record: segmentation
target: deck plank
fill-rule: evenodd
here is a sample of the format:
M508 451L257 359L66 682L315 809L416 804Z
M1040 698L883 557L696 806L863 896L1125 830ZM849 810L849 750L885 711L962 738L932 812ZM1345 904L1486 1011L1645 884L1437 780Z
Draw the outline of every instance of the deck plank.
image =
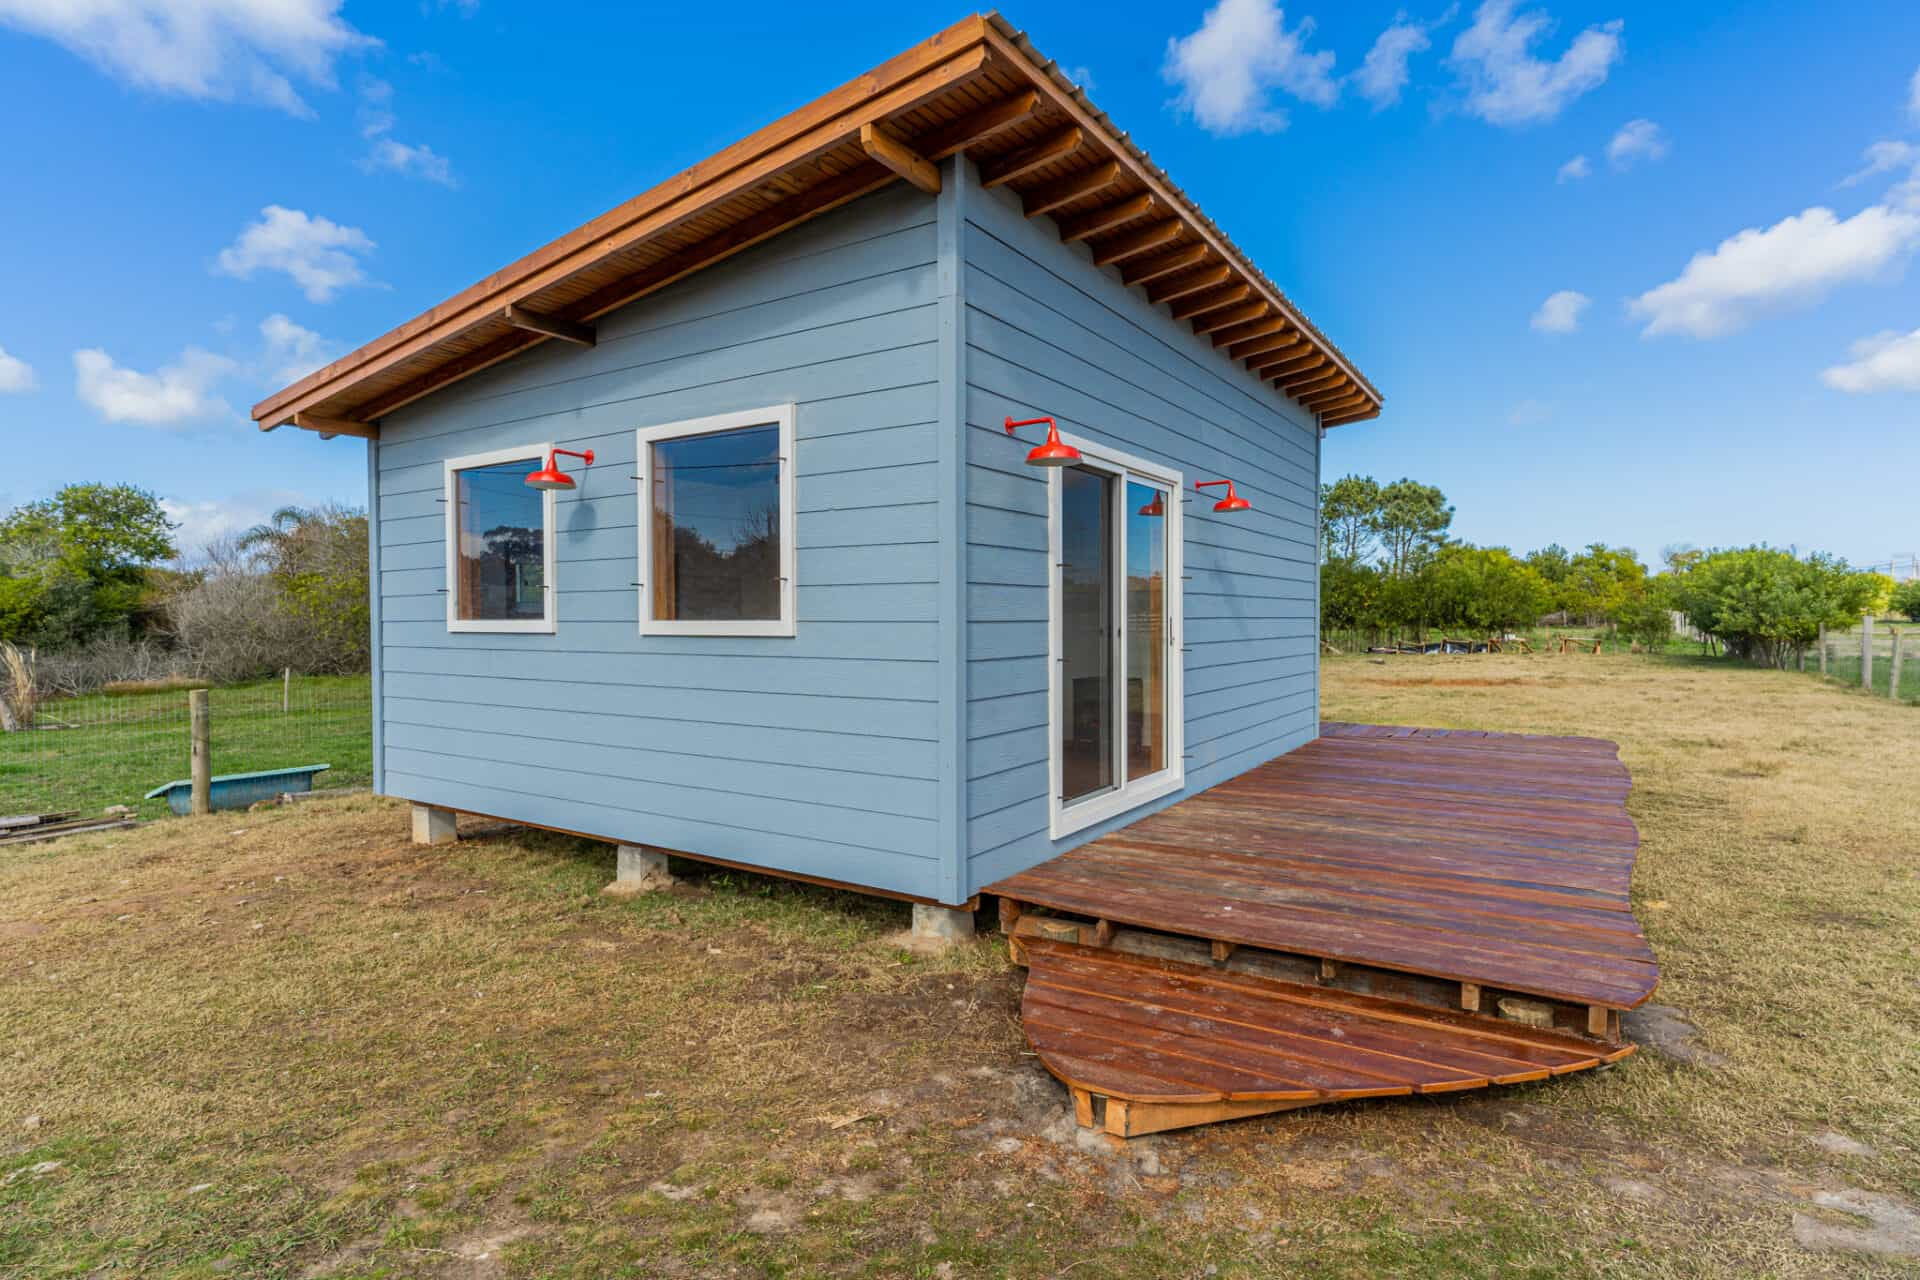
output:
M988 892L1029 904L1143 928L1482 985L1572 1003L1628 1010L1649 999L1659 976L1654 955L1631 911L1630 886L1639 834L1625 807L1632 783L1613 743L1604 740L1327 722L1319 740L987 888Z

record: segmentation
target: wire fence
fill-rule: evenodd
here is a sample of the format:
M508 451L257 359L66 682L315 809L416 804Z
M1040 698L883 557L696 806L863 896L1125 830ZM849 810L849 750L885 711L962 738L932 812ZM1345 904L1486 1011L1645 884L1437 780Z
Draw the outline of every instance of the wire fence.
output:
M1845 630L1828 630L1803 656L1800 669L1838 683L1866 689L1876 695L1910 703L1920 702L1920 623L1894 623L1876 619L1870 623ZM1894 685L1896 666L1898 670L1898 687Z
M148 791L189 777L189 689L207 686L180 681L123 686L83 697L45 701L16 716L14 730L0 733L0 816L70 812L92 817L110 806L124 805L145 819L167 813L165 798L146 799ZM317 677L286 673L281 678L210 689L212 771L216 776L322 764L332 766L313 780L316 787L366 786L371 778L371 702L368 676Z

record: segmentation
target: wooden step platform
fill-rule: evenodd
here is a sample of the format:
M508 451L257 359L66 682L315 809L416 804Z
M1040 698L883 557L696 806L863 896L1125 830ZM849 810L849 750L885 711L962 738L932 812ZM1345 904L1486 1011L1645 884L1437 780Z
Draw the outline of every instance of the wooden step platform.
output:
M1631 1044L1613 1044L1419 1004L1287 982L1116 950L1028 937L1022 943L1030 967L1021 1011L1029 1040L1047 1068L1069 1085L1079 1123L1124 1137L1341 1100L1437 1093L1537 1080L1618 1060L1634 1050Z

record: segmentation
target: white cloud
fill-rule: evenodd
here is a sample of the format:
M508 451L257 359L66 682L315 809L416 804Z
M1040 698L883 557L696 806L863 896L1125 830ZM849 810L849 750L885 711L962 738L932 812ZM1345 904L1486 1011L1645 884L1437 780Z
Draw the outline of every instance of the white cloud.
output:
M1608 143L1607 154L1610 165L1617 171L1624 171L1641 159L1656 161L1665 157L1669 148L1664 132L1657 123L1646 119L1635 119L1622 126Z
M392 108L393 89L389 82L369 77L362 80L360 88L362 102L360 110L361 134L369 143L368 151L361 161L361 167L369 172L388 171L432 181L451 188L458 185L449 160L424 144L410 144L399 141L392 136L396 121Z
M1552 29L1552 20L1542 11L1514 14L1515 0L1483 0L1470 27L1457 37L1448 60L1463 80L1468 112L1496 125L1513 126L1552 120L1571 101L1604 83L1614 62L1621 56L1621 22L1616 20L1582 30L1557 60L1549 62L1533 56L1528 48Z
M0 24L53 40L115 78L149 91L198 99L258 101L303 117L313 114L294 86L294 80L322 88L334 87L334 62L342 54L380 44L338 17L343 0L0 0Z
M190 347L174 362L151 374L119 366L106 351L94 347L73 352L77 397L107 421L159 427L183 427L233 417L233 411L215 389L217 383L237 370L237 363L227 357Z
M0 347L0 394L25 392L34 389L36 382L32 366Z
M342 288L370 283L358 257L372 252L377 246L362 230L275 204L263 208L260 220L245 227L233 245L220 251L214 268L221 273L248 280L256 270L280 271L293 278L311 302L324 303Z
M1920 215L1876 204L1843 221L1825 207L1813 207L1765 229L1748 228L1721 242L1714 250L1696 253L1678 277L1628 301L1629 313L1646 320L1643 336L1679 333L1701 338L1717 337L1737 330L1765 311L1816 301L1837 285L1874 279L1895 271L1920 242Z
M1061 69L1062 73L1073 83L1085 92L1092 93L1096 87L1096 80L1089 66L1080 65L1074 67Z
M164 497L160 501L164 514L178 526L173 535L174 544L181 552L181 560L189 565L204 562L208 548L218 542L270 521L273 512L287 506L311 507L317 504L312 498L292 490L252 490L217 500L198 500Z
M1850 353L1853 358L1850 362L1828 368L1820 375L1824 383L1837 390L1856 394L1887 390L1920 391L1920 329L1908 334L1887 331L1853 343Z
M1353 78L1359 91L1378 111L1397 103L1410 78L1408 63L1413 54L1426 51L1431 46L1427 26L1407 20L1402 13L1376 39Z
M1309 53L1305 46L1314 29L1312 19L1303 20L1293 31L1286 30L1283 11L1274 0L1222 0L1203 16L1201 28L1186 36L1169 40L1162 75L1179 90L1173 105L1212 133L1278 132L1289 126L1288 112L1269 101L1275 89L1324 108L1336 102L1339 88L1331 73L1335 55L1328 51Z
M1563 183L1584 179L1591 174L1591 165L1586 154L1580 154L1563 164L1557 172L1556 183Z
M290 385L331 361L342 351L339 345L292 321L285 315L276 313L267 317L259 326L265 345L261 370L269 381L280 387Z
M1577 331L1581 315L1591 302L1588 296L1574 290L1560 290L1548 296L1530 318L1530 327L1537 331L1551 333L1569 333Z
M1863 154L1864 166L1841 181L1841 186L1853 186L1879 174L1920 165L1920 148L1906 141L1888 140L1872 143Z

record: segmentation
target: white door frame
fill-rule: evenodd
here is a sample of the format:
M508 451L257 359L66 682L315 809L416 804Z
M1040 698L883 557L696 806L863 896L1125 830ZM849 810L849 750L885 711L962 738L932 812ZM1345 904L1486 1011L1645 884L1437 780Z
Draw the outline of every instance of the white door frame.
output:
M1079 450L1086 467L1116 476L1112 532L1115 575L1112 625L1117 631L1111 713L1117 785L1112 789L1070 804L1063 800L1061 663L1063 659L1061 468L1048 469L1048 742L1050 836L1056 840L1181 789L1184 785L1184 703L1182 647L1184 642L1183 565L1182 545L1185 506L1182 473L1063 431L1062 439ZM1126 557L1126 480L1131 478L1166 490L1166 665L1166 768L1137 781L1126 777Z

